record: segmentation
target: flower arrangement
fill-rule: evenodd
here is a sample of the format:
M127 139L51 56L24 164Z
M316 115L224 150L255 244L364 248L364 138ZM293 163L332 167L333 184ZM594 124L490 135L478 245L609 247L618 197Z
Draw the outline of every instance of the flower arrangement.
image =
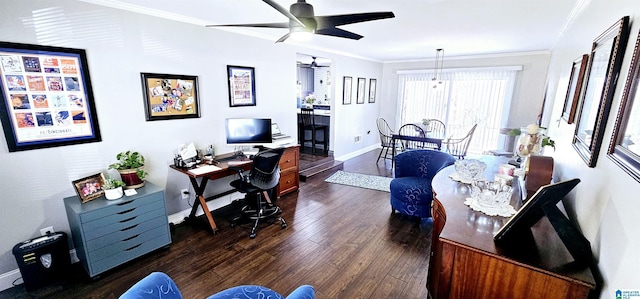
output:
M510 136L520 136L517 142L516 154L522 157L540 153L543 147L547 146L551 146L555 149L555 141L543 133L547 129L536 124L531 124L523 128L517 129L512 129L509 133Z
M313 104L316 100L316 98L314 94L310 94L305 97L305 102L309 104Z

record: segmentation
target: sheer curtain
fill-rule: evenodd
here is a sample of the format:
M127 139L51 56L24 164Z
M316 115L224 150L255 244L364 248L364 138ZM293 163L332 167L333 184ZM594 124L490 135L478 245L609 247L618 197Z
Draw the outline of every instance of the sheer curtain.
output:
M433 118L441 120L445 123L447 137L463 137L474 124L478 124L468 151L471 154L480 154L486 151L502 147L498 144L500 128L505 127L509 113L514 88L520 66L465 69L444 69L439 79L440 83L431 80L434 76L433 70L407 71L399 71L399 95L398 126L402 124L420 122L424 119ZM432 87L437 84L437 88Z

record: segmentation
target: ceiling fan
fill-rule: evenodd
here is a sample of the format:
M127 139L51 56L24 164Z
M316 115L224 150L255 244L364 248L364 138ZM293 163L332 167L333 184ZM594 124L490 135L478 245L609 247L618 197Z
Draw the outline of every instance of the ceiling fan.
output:
M310 68L315 68L324 67L326 66L320 65L316 62L317 57L313 57L312 55L312 62L307 64L308 63L303 63L299 61L298 62L297 64L300 66Z
M289 11L284 8L272 0L261 0L274 8L281 13L289 18L289 22L273 23L243 24L211 25L207 25L207 27L247 27L270 28L288 28L290 31L275 42L282 42L291 36L295 37L305 35L309 37L313 34L332 36L358 40L364 36L352 32L337 28L337 26L381 19L392 18L396 16L391 12L375 12L351 14L320 16L315 16L313 6L304 0L299 0L291 5Z

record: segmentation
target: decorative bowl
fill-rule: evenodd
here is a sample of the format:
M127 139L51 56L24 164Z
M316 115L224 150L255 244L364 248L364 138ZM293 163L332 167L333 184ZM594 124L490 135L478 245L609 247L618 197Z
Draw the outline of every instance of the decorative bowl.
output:
M512 192L512 187L498 182L482 180L475 180L472 184L471 196L475 201L479 207L486 209L501 209L508 205L510 201Z
M461 160L456 160L454 166L457 173L461 181L465 182L473 182L483 178L484 172L487 166L486 163L482 162L478 160L470 159L465 159Z

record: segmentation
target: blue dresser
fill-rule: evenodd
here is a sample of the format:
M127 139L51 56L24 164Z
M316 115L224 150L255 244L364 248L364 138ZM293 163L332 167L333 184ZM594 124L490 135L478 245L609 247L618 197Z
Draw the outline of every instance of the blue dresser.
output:
M164 198L164 190L146 181L143 187L136 189L138 194L131 196L125 196L116 200L107 200L103 197L82 204L77 196L68 197L64 199L65 207L77 255L90 277L94 277L106 271L142 255L170 244L171 238Z

